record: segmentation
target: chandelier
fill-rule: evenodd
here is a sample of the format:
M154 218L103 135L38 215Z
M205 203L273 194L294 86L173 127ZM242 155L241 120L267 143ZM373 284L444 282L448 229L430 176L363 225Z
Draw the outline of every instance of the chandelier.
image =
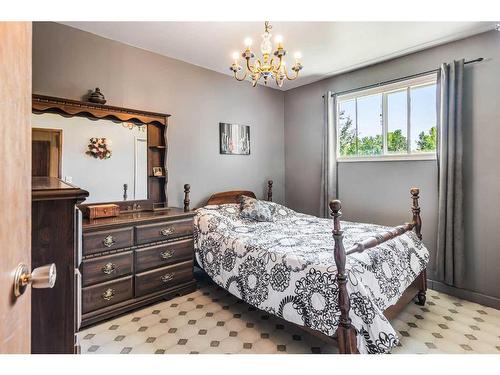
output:
M279 87L282 87L285 80L295 80L298 76L300 71L303 67L299 60L301 57L300 51L295 53L295 62L291 69L294 73L291 77L286 69L286 62L282 59L286 55L286 51L283 47L283 38L279 35L274 39L277 45L276 50L272 52L273 47L271 40L271 35L270 31L272 27L268 21L266 21L264 34L262 34L262 40L260 47L262 55L261 59L257 58L254 62L251 61L255 56L251 49L252 41L249 37L244 40L245 50L241 55L246 61L246 68L242 77L237 75L244 69L239 63L239 52L233 52L233 57L234 61L230 68L233 73L234 78L239 81L244 81L248 76L251 80L254 88L261 77L264 81L267 86L268 80L274 80ZM273 53L274 57L270 56Z

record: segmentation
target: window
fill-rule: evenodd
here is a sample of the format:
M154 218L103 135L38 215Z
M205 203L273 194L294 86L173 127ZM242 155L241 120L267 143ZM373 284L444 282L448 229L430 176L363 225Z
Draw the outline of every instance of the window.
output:
M342 161L389 159L422 159L435 158L436 148L436 74L425 76L377 87L372 89L353 92L337 97L337 115L338 159Z

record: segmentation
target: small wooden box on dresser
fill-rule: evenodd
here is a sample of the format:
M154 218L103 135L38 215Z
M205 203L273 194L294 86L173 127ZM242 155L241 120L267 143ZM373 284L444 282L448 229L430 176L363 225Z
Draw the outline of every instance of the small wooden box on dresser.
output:
M194 250L193 243L193 218L195 213L176 208L170 208L164 211L147 211L124 213L117 217L83 220L82 305L82 317L81 328L153 302L192 292L197 288L193 273Z

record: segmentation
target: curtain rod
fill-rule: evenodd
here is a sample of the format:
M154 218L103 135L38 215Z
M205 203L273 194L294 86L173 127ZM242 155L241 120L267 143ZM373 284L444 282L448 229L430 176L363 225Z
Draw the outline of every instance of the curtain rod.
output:
M439 71L439 69L434 69L410 75L409 75L395 79L390 80L377 83L343 91L332 93L332 97L337 95L341 95L353 92L372 88L401 81L407 79L415 78L421 76L433 73ZM470 64L483 61L485 59L481 57L475 59L464 62L464 65ZM324 98L324 94L322 97Z

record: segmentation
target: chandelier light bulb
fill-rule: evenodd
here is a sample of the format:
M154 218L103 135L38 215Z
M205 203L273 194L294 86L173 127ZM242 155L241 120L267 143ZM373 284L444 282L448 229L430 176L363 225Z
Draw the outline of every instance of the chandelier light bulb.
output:
M232 56L234 61L237 62L239 58L239 53L237 52L233 52Z
M252 44L252 39L248 37L246 39L245 37L244 44L247 48L250 48Z
M294 56L296 60L298 60L302 58L302 56L301 52L295 52Z
M275 38L275 42L278 44L282 44L283 42L283 37L281 35L277 35Z

